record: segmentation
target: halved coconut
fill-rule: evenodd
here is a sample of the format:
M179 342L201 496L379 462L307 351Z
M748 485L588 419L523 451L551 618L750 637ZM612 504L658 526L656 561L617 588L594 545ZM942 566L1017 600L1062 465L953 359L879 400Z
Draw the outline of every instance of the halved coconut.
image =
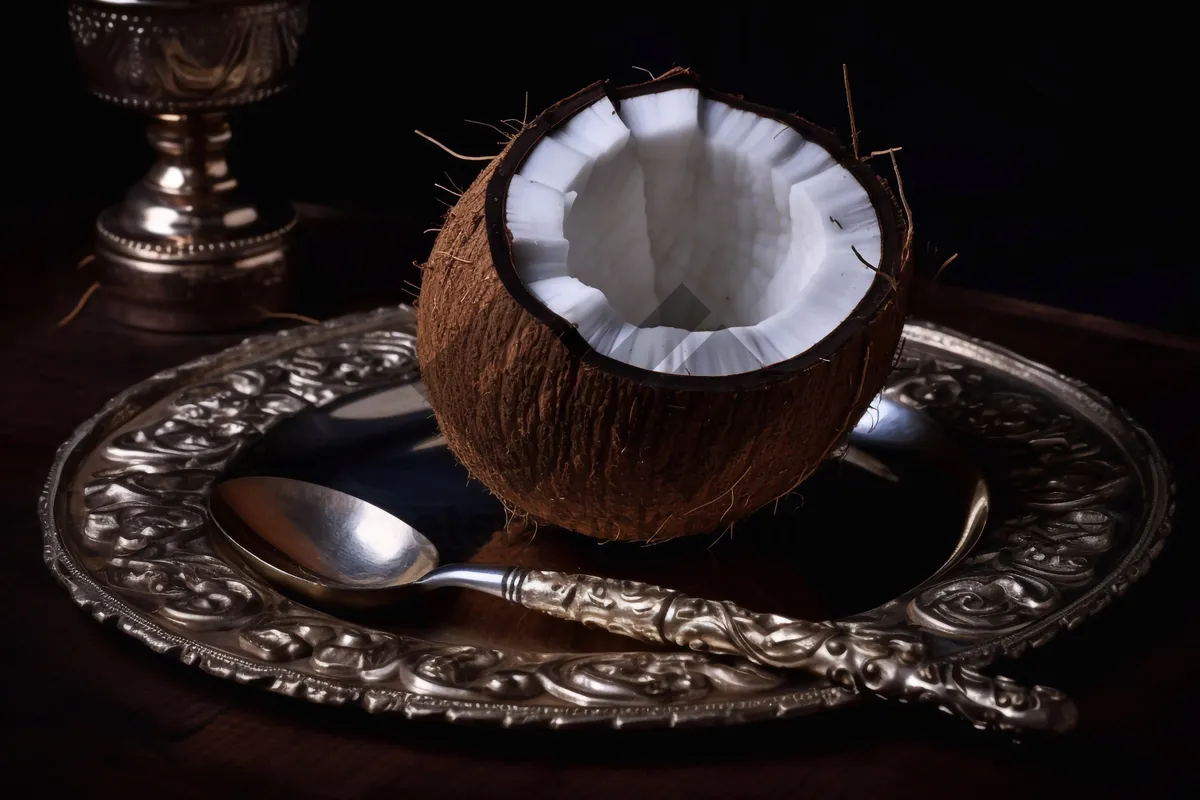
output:
M418 355L431 406L451 449L468 469L514 511L548 523L606 539L657 540L720 529L791 490L815 470L857 420L886 379L900 338L910 269L905 224L886 185L825 131L803 120L708 89L689 71L677 70L648 83L617 88L601 82L555 105L538 117L486 168L450 213L425 266L418 306Z

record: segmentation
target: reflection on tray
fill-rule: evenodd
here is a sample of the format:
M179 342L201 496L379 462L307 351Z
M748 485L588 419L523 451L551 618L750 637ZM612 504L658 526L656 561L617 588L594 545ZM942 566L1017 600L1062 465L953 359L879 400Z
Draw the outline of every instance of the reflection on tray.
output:
M413 524L435 543L445 564L463 561L562 570L650 582L715 599L728 599L758 611L821 619L848 614L885 602L917 584L941 567L962 536L972 497L960 477L896 451L861 452L853 463L831 462L791 494L727 530L654 544L603 542L562 530L505 528L505 508L455 462L417 385L406 384L289 418L241 455L228 475L270 474L316 482L358 496ZM383 612L341 614L369 620L372 625L442 640L572 651L628 649L630 640L537 615L476 593L445 590L434 593L413 592L413 603Z

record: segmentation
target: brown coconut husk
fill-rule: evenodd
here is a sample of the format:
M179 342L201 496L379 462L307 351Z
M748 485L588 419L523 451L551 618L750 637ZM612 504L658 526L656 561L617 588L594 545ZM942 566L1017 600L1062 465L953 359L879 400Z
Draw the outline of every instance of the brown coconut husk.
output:
M797 117L708 89L691 70L677 69L646 83L617 88L600 82L560 102L531 122L493 159L448 213L424 269L417 316L418 356L430 403L449 446L464 466L510 508L535 520L600 538L659 542L682 535L716 532L790 491L813 473L850 430L887 379L901 335L911 280L911 233L889 186L825 130ZM802 355L753 373L720 377L675 376L634 368L594 352L572 326L543 307L518 280L503 210L509 181L535 144L559 124L606 94L617 104L620 99L676 86L691 86L720 101L782 121L825 148L864 185L875 204L884 236L883 256L870 291L844 325Z

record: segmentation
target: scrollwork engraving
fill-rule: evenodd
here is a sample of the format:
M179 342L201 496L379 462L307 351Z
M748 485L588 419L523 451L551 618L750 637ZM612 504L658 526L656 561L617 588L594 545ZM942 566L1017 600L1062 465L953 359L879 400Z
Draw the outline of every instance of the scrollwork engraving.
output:
M515 601L531 609L644 641L658 641L658 622L665 602L675 595L672 591L631 581L606 580L589 576L568 576L553 572L531 571L515 584Z
M784 685L784 679L747 663L727 664L699 654L617 653L568 657L546 661L510 656L496 649L459 645L416 645L393 635L359 630L331 620L295 619L243 632L240 639L249 652L275 664L304 660L318 673L335 677L349 674L369 682L397 681L407 689L431 696L498 701L526 701L548 696L580 705L665 703L701 700L716 692L724 695L755 694Z
M559 698L579 705L639 705L649 703L667 704L708 700L713 694L734 697L759 694L784 686L784 680L780 676L744 662L729 664L695 653L614 653L571 657L542 665L538 672L547 691Z
M968 571L950 575L916 593L908 607L911 621L943 636L964 640L984 638L1041 619L1068 604L1072 592L1092 581L1104 556L1120 544L1120 526L1113 510L1132 489L1129 467L1103 433L1036 392L1014 388L1011 379L999 378L967 363L950 370L934 356L916 356L901 361L903 375L889 388L912 404L921 405L965 436L987 441L1002 474L993 479L1008 488L1015 510L1008 520L992 528L970 555Z
M1039 577L1000 570L959 576L941 582L921 592L912 602L912 615L916 621L933 629L959 635L981 636L1013 629L1028 621L1040 618L1057 608L1062 602L1061 595L1051 582Z
M264 606L262 590L249 581L243 579L221 560L209 555L176 553L171 559L145 559L118 557L109 560L107 572L109 584L129 596L141 599L143 603L168 620L193 630L227 630L239 627L255 616Z

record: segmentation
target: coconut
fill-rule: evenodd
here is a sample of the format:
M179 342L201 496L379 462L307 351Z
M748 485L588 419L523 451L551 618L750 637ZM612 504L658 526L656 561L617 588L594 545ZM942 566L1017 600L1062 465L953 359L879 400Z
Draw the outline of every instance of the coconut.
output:
M417 310L419 364L430 404L450 448L466 468L517 514L601 539L656 540L720 530L793 489L820 466L861 416L886 379L901 336L910 274L907 224L886 184L829 132L802 119L710 89L691 71L676 70L649 82L619 88L602 81L556 104L532 121L491 161L448 214L424 269Z

